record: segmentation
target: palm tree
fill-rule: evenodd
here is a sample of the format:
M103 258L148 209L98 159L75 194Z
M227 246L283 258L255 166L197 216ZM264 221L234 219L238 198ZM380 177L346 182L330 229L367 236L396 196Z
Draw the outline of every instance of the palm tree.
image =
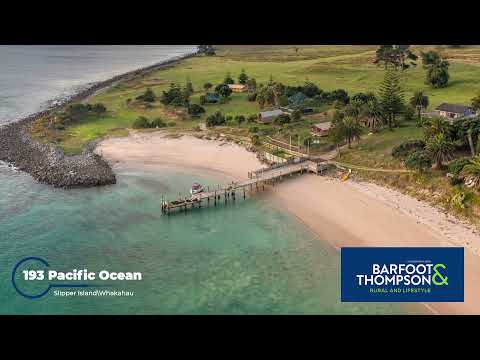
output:
M374 129L382 123L383 123L382 110L380 105L377 99L373 97L363 106L362 111L359 118L363 118L365 123L369 126L372 131Z
M439 169L442 167L443 162L451 159L453 155L454 147L453 143L449 141L445 138L445 134L439 133L429 139L427 143L425 148L431 159L434 164L434 168Z
M418 113L418 119L421 119L421 113L422 109L426 109L428 107L429 103L429 98L421 91L417 91L410 100L410 104L415 108L417 109Z
M345 116L343 120L343 136L346 140L348 144L348 148L351 148L351 142L354 140L359 140L362 132L362 128L360 124L359 124L357 120L350 116Z
M460 173L461 176L465 178L465 182L468 186L473 187L478 187L480 184L480 156L475 156L474 158L470 159L470 162L466 165L465 165Z
M440 117L435 117L431 119L430 119L425 129L425 135L426 139L428 139L439 134L445 134L450 126L448 122L444 118Z

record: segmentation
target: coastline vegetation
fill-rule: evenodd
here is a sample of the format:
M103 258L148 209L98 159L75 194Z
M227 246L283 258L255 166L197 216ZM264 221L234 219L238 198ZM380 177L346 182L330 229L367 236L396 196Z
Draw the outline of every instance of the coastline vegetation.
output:
M358 177L393 187L447 208L472 219L480 212L480 198L473 184L478 184L476 155L477 139L480 126L476 123L463 123L455 129L437 119L426 119L421 115L444 102L470 104L479 109L480 46L451 47L447 46L291 46L213 46L204 45L198 56L183 60L176 66L160 70L144 77L121 83L88 99L89 111L55 127L43 119L33 126L31 133L40 140L55 143L68 154L80 153L87 142L102 137L127 135L129 128L167 128L171 131L198 131L202 122L210 132L222 133L235 138L247 139L261 151L263 138L270 137L316 153L342 148L336 160L354 165L385 169L414 169L413 173L395 174L358 171ZM295 108L298 103L313 110L307 114L298 110L279 117L271 124L256 123L258 112L286 106ZM311 125L331 120L332 127L329 138L312 137ZM247 92L233 92L228 84L246 85ZM94 111L95 104L101 104L104 111ZM456 163L454 174L449 170ZM462 198L462 206L452 205L458 203Z

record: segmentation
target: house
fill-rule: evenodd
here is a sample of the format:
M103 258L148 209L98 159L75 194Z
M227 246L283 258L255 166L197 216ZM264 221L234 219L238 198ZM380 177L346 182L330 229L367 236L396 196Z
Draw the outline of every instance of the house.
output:
M285 113L281 110L279 109L275 109L277 110L266 111L260 112L257 117L257 121L266 124L271 123L279 116Z
M232 92L245 92L247 89L246 85L238 84L230 84L228 85Z
M318 123L312 126L312 131L310 132L313 134L311 135L323 137L321 136L327 136L329 131L332 126L332 123L329 121L326 122Z
M435 113L440 116L444 117L450 120L459 119L465 117L470 116L475 114L472 108L464 105L458 104L453 104L443 103L435 109Z

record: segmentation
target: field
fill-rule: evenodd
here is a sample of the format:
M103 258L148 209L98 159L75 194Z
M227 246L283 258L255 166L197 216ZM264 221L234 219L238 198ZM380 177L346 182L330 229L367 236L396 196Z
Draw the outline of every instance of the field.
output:
M204 93L203 84L209 82L215 85L221 82L228 71L236 79L243 68L250 77L254 77L258 84L273 79L289 85L299 85L307 81L313 81L323 90L345 89L350 93L376 91L383 77L384 70L372 63L376 47L372 45L366 46L327 45L323 46L244 46L218 46L217 56L211 57L201 56L184 60L177 66L158 71L145 78L118 85L90 99L90 103L102 102L108 109L107 115L99 118L90 117L66 129L55 137L55 142L69 154L78 153L87 142L99 137L125 134L123 129L131 127L134 120L140 115L150 118L160 117L178 128L193 128L208 115L218 110L229 116L255 114L260 110L257 103L246 101L246 94L233 94L229 103L220 105L205 105L206 113L199 119L192 120L184 110L165 107L157 101L151 109L133 105L127 106L126 99L133 99L145 91L148 86L158 95L172 83L184 84L188 78L192 81L195 92L190 101L197 104L200 96ZM433 89L423 83L425 75L420 62L417 67L404 72L403 81L406 100L417 90L423 90L430 97L430 109L443 102L460 103L466 104L480 92L480 49L477 45L453 50L446 47L436 47L451 61L449 87L442 89ZM413 46L415 53L431 48L427 46Z

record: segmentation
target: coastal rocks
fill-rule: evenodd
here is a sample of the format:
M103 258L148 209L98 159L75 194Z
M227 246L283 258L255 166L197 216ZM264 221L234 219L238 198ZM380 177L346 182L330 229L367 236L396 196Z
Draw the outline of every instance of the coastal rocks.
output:
M71 187L86 187L112 184L116 183L116 178L114 172L105 160L90 150L85 152L81 155L71 156L66 156L58 149L52 145L38 143L31 138L28 133L28 129L32 119L26 119L24 120L6 125L0 128L0 160L13 164L15 167L32 175L37 181L58 187L70 188Z
M4 161L33 176L37 181L58 187L68 188L75 187L88 187L112 184L116 183L116 177L111 167L101 156L94 153L96 142L89 143L82 155L67 156L53 145L40 143L32 139L29 134L29 130L33 122L58 110L70 102L81 101L98 92L120 82L142 77L158 69L172 66L180 60L193 56L197 53L192 53L186 55L116 76L104 81L96 83L72 96L68 96L61 100L52 101L50 108L29 116L19 121L0 126L0 161Z

